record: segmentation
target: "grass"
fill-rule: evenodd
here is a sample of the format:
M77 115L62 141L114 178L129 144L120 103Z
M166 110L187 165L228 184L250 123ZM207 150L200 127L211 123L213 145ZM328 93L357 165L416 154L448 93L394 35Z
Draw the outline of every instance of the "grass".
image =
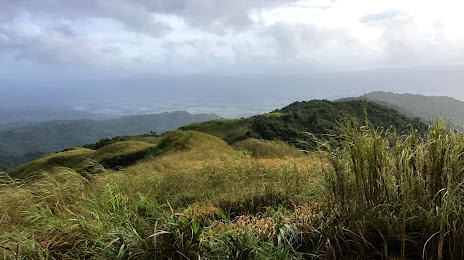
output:
M337 219L336 225L343 225L346 232L335 232L332 238L345 243L338 243L333 250L334 255L342 255L351 248L384 258L399 256L403 258L444 259L463 259L464 251L457 245L464 243L464 176L463 172L464 166L463 156L464 148L463 134L453 132L448 123L437 121L425 136L421 137L415 132L405 136L400 136L394 132L385 132L368 126L361 127L349 121L342 127L344 134L340 138L341 147L327 147L332 154L331 159L335 171L326 173L327 193L335 213L341 220Z
M414 131L404 135L347 121L339 127L342 135L335 137L338 142L320 141L319 152L310 152L306 155L282 142L251 139L235 143L233 147L217 137L193 131L173 131L163 134L157 144L128 140L103 145L96 151L90 149L89 154L114 155L149 150L150 154L125 167L116 169L105 167L97 174L83 174L76 169L65 167L41 168L40 178L32 180L16 179L2 173L0 181L0 240L0 257L7 259L337 259L463 259L464 252L461 246L464 242L463 134L452 132L446 124L438 122L423 136Z
M235 119L221 119L208 121L204 122L195 123L179 128L185 130L192 130L209 134L220 138L224 140L229 143L243 140L243 139L247 132L252 131L252 120L248 118L239 120Z
M260 158L275 158L296 157L294 158L302 157L305 153L290 145L282 141L272 141L250 138L245 140L237 142L231 145L238 150L242 150L250 152L253 157Z
M309 187L315 182L316 164L309 166L304 158L252 158L249 152L237 151L220 139L203 133L178 131L165 134L157 149L163 152L149 160L144 160L118 171L107 169L105 173L84 176L71 168L55 167L49 172L44 172L36 180L28 182L11 180L5 175L5 182L0 191L0 207L8 210L2 212L1 219L0 245L13 250L0 250L0 256L14 259L18 243L21 257L38 259L117 258L159 259L204 256L209 255L207 247L212 247L215 242L205 240L214 233L224 244L221 250L225 250L237 243L246 243L234 230L240 216L264 214L270 210L277 211L281 208L287 210L306 202L312 191ZM271 250L282 250L267 238L256 238L250 232L249 237L259 245L266 245ZM268 254L253 247L253 254L248 257ZM110 149L113 144L100 148ZM222 251L213 253L219 256ZM124 141L121 146L128 145Z
M65 166L71 168L77 167L83 163L84 163L87 158L91 157L94 152L93 150L85 148L72 148L74 149L47 155L24 165L18 167L14 169L8 173L16 178L25 178L30 176L37 172L40 172L41 170L48 169L55 166Z

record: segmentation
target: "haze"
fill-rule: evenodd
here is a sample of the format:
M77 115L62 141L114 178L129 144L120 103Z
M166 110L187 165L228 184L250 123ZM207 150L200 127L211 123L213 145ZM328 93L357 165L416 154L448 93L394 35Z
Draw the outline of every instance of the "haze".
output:
M464 101L462 86L464 80L464 36L462 32L464 2L458 1L383 1L361 0L342 1L242 0L110 0L55 1L45 0L0 0L0 108L16 109L21 107L48 106L63 106L79 110L117 115L182 110L193 112L214 112L226 117L234 117L268 111L294 101L321 98L331 99L359 95L376 90L451 96Z

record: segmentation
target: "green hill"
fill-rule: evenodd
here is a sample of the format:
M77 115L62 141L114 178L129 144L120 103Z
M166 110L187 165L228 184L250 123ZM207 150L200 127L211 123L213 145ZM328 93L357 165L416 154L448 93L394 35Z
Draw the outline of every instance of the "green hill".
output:
M386 129L395 128L400 134L410 130L410 124L414 128L420 131L425 131L428 127L417 118L412 119L402 114L395 110L378 104L373 102L352 101L334 102L323 100L315 100L304 102L296 102L285 107L266 114L254 116L246 119L226 120L216 120L196 123L184 126L179 129L204 132L216 136L230 143L232 143L250 138L255 138L269 140L279 140L291 143L298 147L306 149L311 148L313 139L308 133L312 134L318 138L328 138L328 134L338 134L337 130L338 122L344 118L352 118L359 122L365 122L365 115L363 107L365 105L369 121L374 126Z
M117 119L94 121L96 120L89 120L53 121L22 126L8 130L0 131L0 170L7 170L51 152L56 152L68 147L81 146L90 143L94 143L103 138L110 138L123 135L140 135L151 131L159 133L174 129L186 124L220 118L216 115L212 114L199 114L195 115L180 111L175 112L146 115L129 116Z
M389 92L372 92L358 98L361 99L367 98L369 100L399 111L402 113L411 117L418 117L425 122L434 121L438 116L452 121L452 125L457 129L462 130L464 129L464 102L450 97L440 96L427 96L416 94L400 94Z

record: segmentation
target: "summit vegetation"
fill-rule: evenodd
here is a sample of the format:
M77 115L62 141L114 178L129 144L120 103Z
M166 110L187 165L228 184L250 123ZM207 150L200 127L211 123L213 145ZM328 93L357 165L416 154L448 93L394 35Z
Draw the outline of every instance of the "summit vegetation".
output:
M269 140L278 140L286 142L303 149L315 149L314 138L327 140L331 139L333 135L339 135L338 122L346 117L354 120L359 123L366 122L366 116L369 115L369 119L372 124L385 130L394 129L400 133L405 133L411 130L411 126L418 131L423 132L427 129L427 125L421 122L420 118L411 118L404 115L395 110L386 107L373 102L367 102L356 100L337 102L332 102L324 100L312 100L314 101L295 102L281 109L277 109L272 112L238 120L225 119L194 123L180 128L183 130L190 130L204 132L218 137L229 143L232 143L250 138L255 138Z

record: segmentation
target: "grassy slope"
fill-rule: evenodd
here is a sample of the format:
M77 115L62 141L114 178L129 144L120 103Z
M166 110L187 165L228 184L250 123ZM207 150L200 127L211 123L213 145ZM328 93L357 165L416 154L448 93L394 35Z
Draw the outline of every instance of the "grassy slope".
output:
M162 258L169 256L178 257L180 252L191 257L199 250L196 238L191 238L191 247L179 244L179 238L168 235L159 238L163 246L154 246L149 236L158 230L176 229L188 236L192 219L184 223L185 218L197 217L211 222L211 233L202 227L204 239L213 234L235 235L248 216L259 222L253 215L268 212L270 207L277 209L281 206L291 209L294 205L304 206L312 192L311 188L320 172L317 162L308 163L309 156L303 158L301 153L270 158L269 149L275 149L274 154L280 154L282 148L288 151L295 150L284 143L253 141L253 150L265 149L268 154L261 157L257 152L252 159L244 150L248 145L243 143L237 150L218 138L203 133L188 131L172 131L163 135L153 150L153 155L127 167L117 170L105 169L108 174L82 175L76 172L75 162L55 167L43 162L51 158L45 157L31 163L40 164L44 167L39 179L28 179L23 184L4 177L0 190L0 208L6 209L0 213L0 245L14 249L17 242L21 242L21 256L28 258L41 258L47 255L57 258L89 258L100 257L114 259L119 253L124 257L140 253L139 259L152 259L155 253ZM137 147L144 149L149 144L138 141L123 141L104 146L96 151L81 148L50 155L50 157L58 157L70 154L77 154L93 157L117 153L121 147L131 144L131 149ZM13 257L14 253L0 249L0 256ZM177 212L185 212L179 215L170 215L170 206ZM229 221L235 218L243 218L238 222ZM171 218L176 223L169 224Z
M9 173L12 178L24 178L38 175L42 171L47 170L53 167L66 167L83 172L90 170L99 164L106 167L113 168L120 166L126 166L135 163L139 160L147 156L160 140L160 137L152 136L137 136L133 137L123 137L124 141L106 144L95 150L79 147L66 149L61 152L50 154L13 169Z
M86 159L91 157L94 153L94 151L90 149L82 148L77 148L72 150L47 155L20 166L14 169L10 172L10 176L17 178L24 178L28 177L32 173L40 171L49 169L56 166L64 166L72 168L77 167L83 163Z
M252 119L248 118L246 119L221 119L195 123L185 126L184 126L179 129L188 130L192 130L196 131L203 132L216 136L224 140L229 143L239 140L243 140L246 135L247 131L252 131Z

